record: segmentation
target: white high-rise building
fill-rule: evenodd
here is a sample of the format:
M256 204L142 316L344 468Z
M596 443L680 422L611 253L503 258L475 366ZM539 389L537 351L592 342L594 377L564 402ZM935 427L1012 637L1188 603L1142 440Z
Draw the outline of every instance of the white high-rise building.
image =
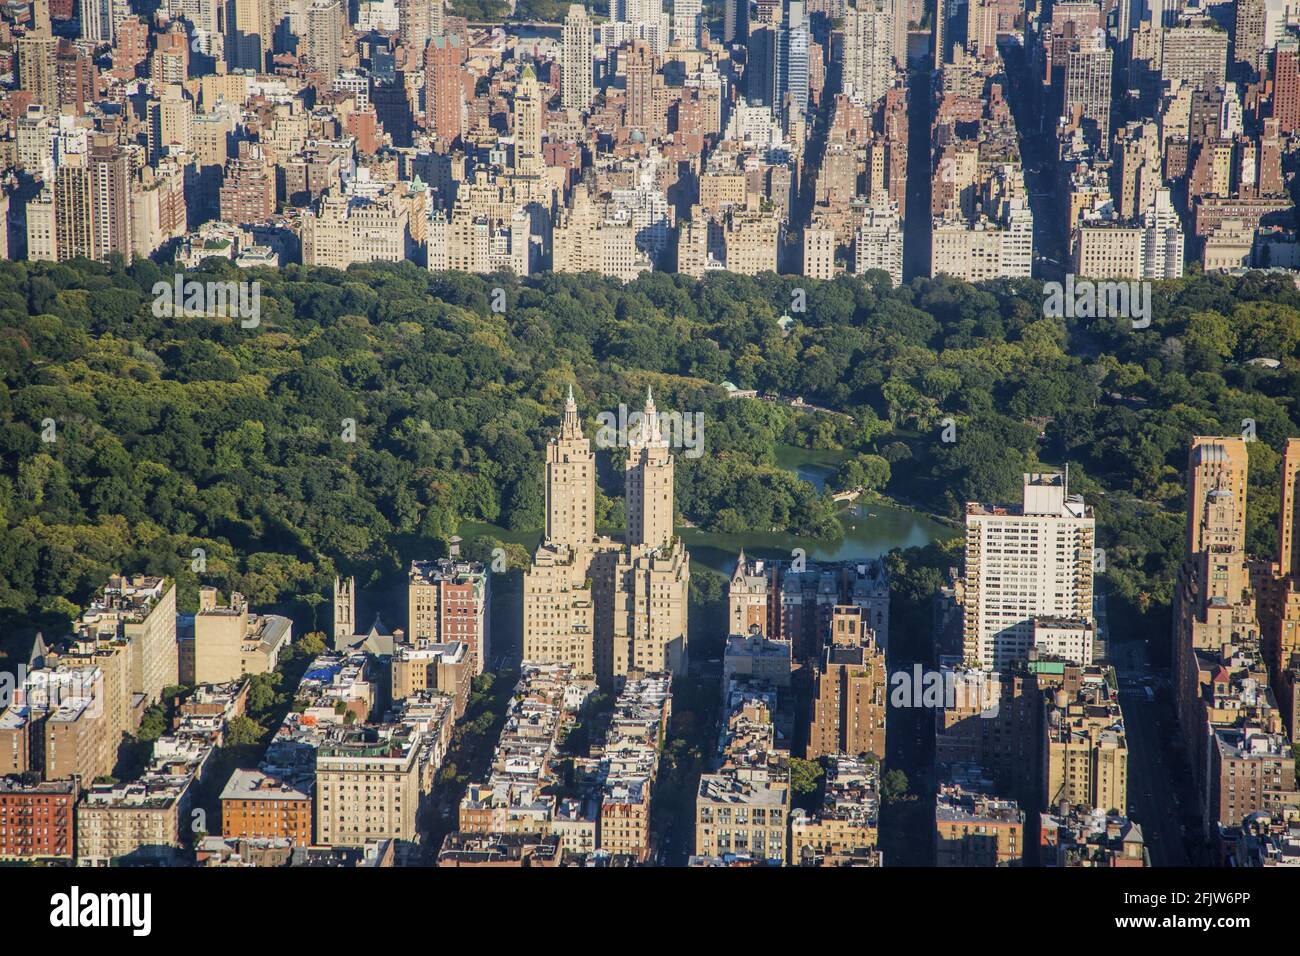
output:
M894 21L891 3L881 0L857 0L856 7L847 7L844 12L844 35L843 92L871 107L890 88L894 74Z
M788 133L792 122L803 119L807 114L809 99L809 48L810 38L809 25L803 0L789 0L785 19L778 32L778 48L776 98L777 111L782 115Z
M669 43L672 19L663 9L663 0L613 0L611 21L601 27L601 45L608 50L635 39L641 39L648 43L654 55L662 56Z
M701 0L673 0L672 27L672 40L674 45L691 49L698 49L701 45L701 34L703 21Z
M897 287L903 282L903 229L896 203L890 203L885 194L879 194L871 206L865 211L862 223L855 233L854 251L855 259L854 274L861 275L873 270L882 270L889 274L892 286Z
M1170 190L1163 188L1156 191L1154 204L1143 213L1143 252L1144 256L1143 277L1149 279L1182 278L1184 267L1184 235L1180 218L1174 207Z
M967 503L963 611L963 654L969 664L986 669L1002 670L1025 657L1034 644L1035 620L1041 618L1092 621L1095 524L1091 508L1078 496L1068 495L1067 476L1057 473L1025 474L1020 508Z
M589 110L594 96L593 70L594 58L593 24L583 4L570 4L562 30L561 69L561 99L563 108L581 111Z

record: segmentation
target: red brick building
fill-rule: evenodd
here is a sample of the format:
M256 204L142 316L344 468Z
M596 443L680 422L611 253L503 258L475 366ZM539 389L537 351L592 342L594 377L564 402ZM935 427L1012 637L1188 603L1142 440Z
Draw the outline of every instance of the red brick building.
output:
M22 777L0 777L0 860L72 859L75 849L74 828L77 787L73 779L25 783Z

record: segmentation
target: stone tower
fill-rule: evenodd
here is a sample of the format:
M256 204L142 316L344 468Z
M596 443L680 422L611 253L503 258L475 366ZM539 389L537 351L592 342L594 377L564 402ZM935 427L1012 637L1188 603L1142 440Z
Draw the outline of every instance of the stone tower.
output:
M635 551L657 550L670 544L673 536L673 503L674 461L660 428L658 413L651 393L648 389L639 429L628 439L629 453L625 478L628 544Z
M335 646L340 647L340 641L346 643L356 632L355 577L350 577L345 581L336 576L334 584L333 601L333 633Z

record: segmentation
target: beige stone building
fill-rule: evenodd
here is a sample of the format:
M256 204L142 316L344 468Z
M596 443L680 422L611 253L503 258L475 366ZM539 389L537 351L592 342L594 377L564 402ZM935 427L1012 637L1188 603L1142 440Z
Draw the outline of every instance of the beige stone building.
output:
M875 760L864 760L840 754L828 757L822 804L813 815L797 809L791 814L790 865L836 866L847 865L881 865L878 853L873 854L878 844L879 790L880 764Z
M574 398L569 394L559 435L548 444L546 455L546 531L524 580L523 657L528 661L569 663L579 674L593 674L602 679L626 675L631 671L675 671L685 664L687 634L686 621L689 556L673 529L673 461L652 399L648 394L640 424L613 440L626 440L629 453L625 477L628 532L625 544L595 533L595 464L589 441L583 433Z
M280 655L291 641L292 622L283 616L250 614L243 595L232 592L230 606L218 606L219 595L215 588L205 587L200 589L199 609L195 616L193 646L193 671L188 682L200 684L229 682L245 674L265 673L274 669Z
M991 783L981 778L975 767L956 767L955 778L941 784L936 795L936 865L940 867L997 867L1022 865L1025 849L1025 814L1016 802L996 796Z
M123 785L106 785L89 790L77 810L77 855L79 866L108 866L114 860L125 858L137 861L141 858L174 860L183 845L182 822L188 827L188 782L181 788L168 787L160 789L140 782Z
M784 865L787 859L790 818L790 782L788 754L778 747L769 703L757 697L742 694L732 699L717 772L700 776L696 799L694 863L743 861L768 865Z
M335 189L328 192L322 197L318 211L304 213L302 224L302 252L304 264L346 269L350 264L377 261L401 262L408 258L412 248L408 208L395 188L369 196L345 194Z
M695 856L710 858L733 856L744 856L759 860L785 861L787 857L787 838L789 806L789 782L764 776L753 777L729 774L704 774L700 778L696 802Z
M472 671L467 645L458 641L447 644L420 643L416 644L398 644L391 665L391 699L396 702L426 690L439 690L454 699L454 714L457 719L464 714L468 701Z
M1114 674L1110 668L1088 667L1079 672L1076 680L1069 680L1045 701L1044 724L1043 798L1045 806L1083 806L1091 809L1127 811L1128 751L1123 717L1113 682Z
M871 752L881 759L885 756L887 675L884 655L867 624L863 608L843 604L832 611L830 643L825 649L814 682L813 711L806 754L807 760L839 752L855 756Z
M573 189L571 205L560 209L557 213L552 232L552 267L555 272L594 272L626 282L633 280L642 272L652 270L649 257L637 247L635 227L629 217L618 218L595 201L586 186L580 184Z
M327 846L362 846L373 840L394 839L412 841L418 839L416 820L419 801L422 736L410 727L398 725L352 730L321 746L316 755L315 815L317 843Z
M146 705L158 701L164 688L175 685L179 677L179 667L176 624L175 584L160 577L114 575L73 627L80 640L104 641L120 638L132 643L131 664L131 692L144 695Z
M439 559L426 561L412 561L408 573L408 619L405 640L414 644L465 644L470 677L482 673L489 654L490 620L489 608L491 601L489 569L480 563L456 559Z

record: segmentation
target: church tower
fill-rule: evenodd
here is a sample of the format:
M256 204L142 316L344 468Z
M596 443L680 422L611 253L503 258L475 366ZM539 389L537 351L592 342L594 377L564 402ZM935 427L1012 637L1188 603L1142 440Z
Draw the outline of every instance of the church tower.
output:
M662 433L652 395L648 387L640 427L629 438L629 454L625 479L628 544L636 551L656 550L670 545L673 535L673 508L674 462Z
M335 648L345 646L356 632L355 577L349 577L345 582L336 575L333 592L333 635Z

